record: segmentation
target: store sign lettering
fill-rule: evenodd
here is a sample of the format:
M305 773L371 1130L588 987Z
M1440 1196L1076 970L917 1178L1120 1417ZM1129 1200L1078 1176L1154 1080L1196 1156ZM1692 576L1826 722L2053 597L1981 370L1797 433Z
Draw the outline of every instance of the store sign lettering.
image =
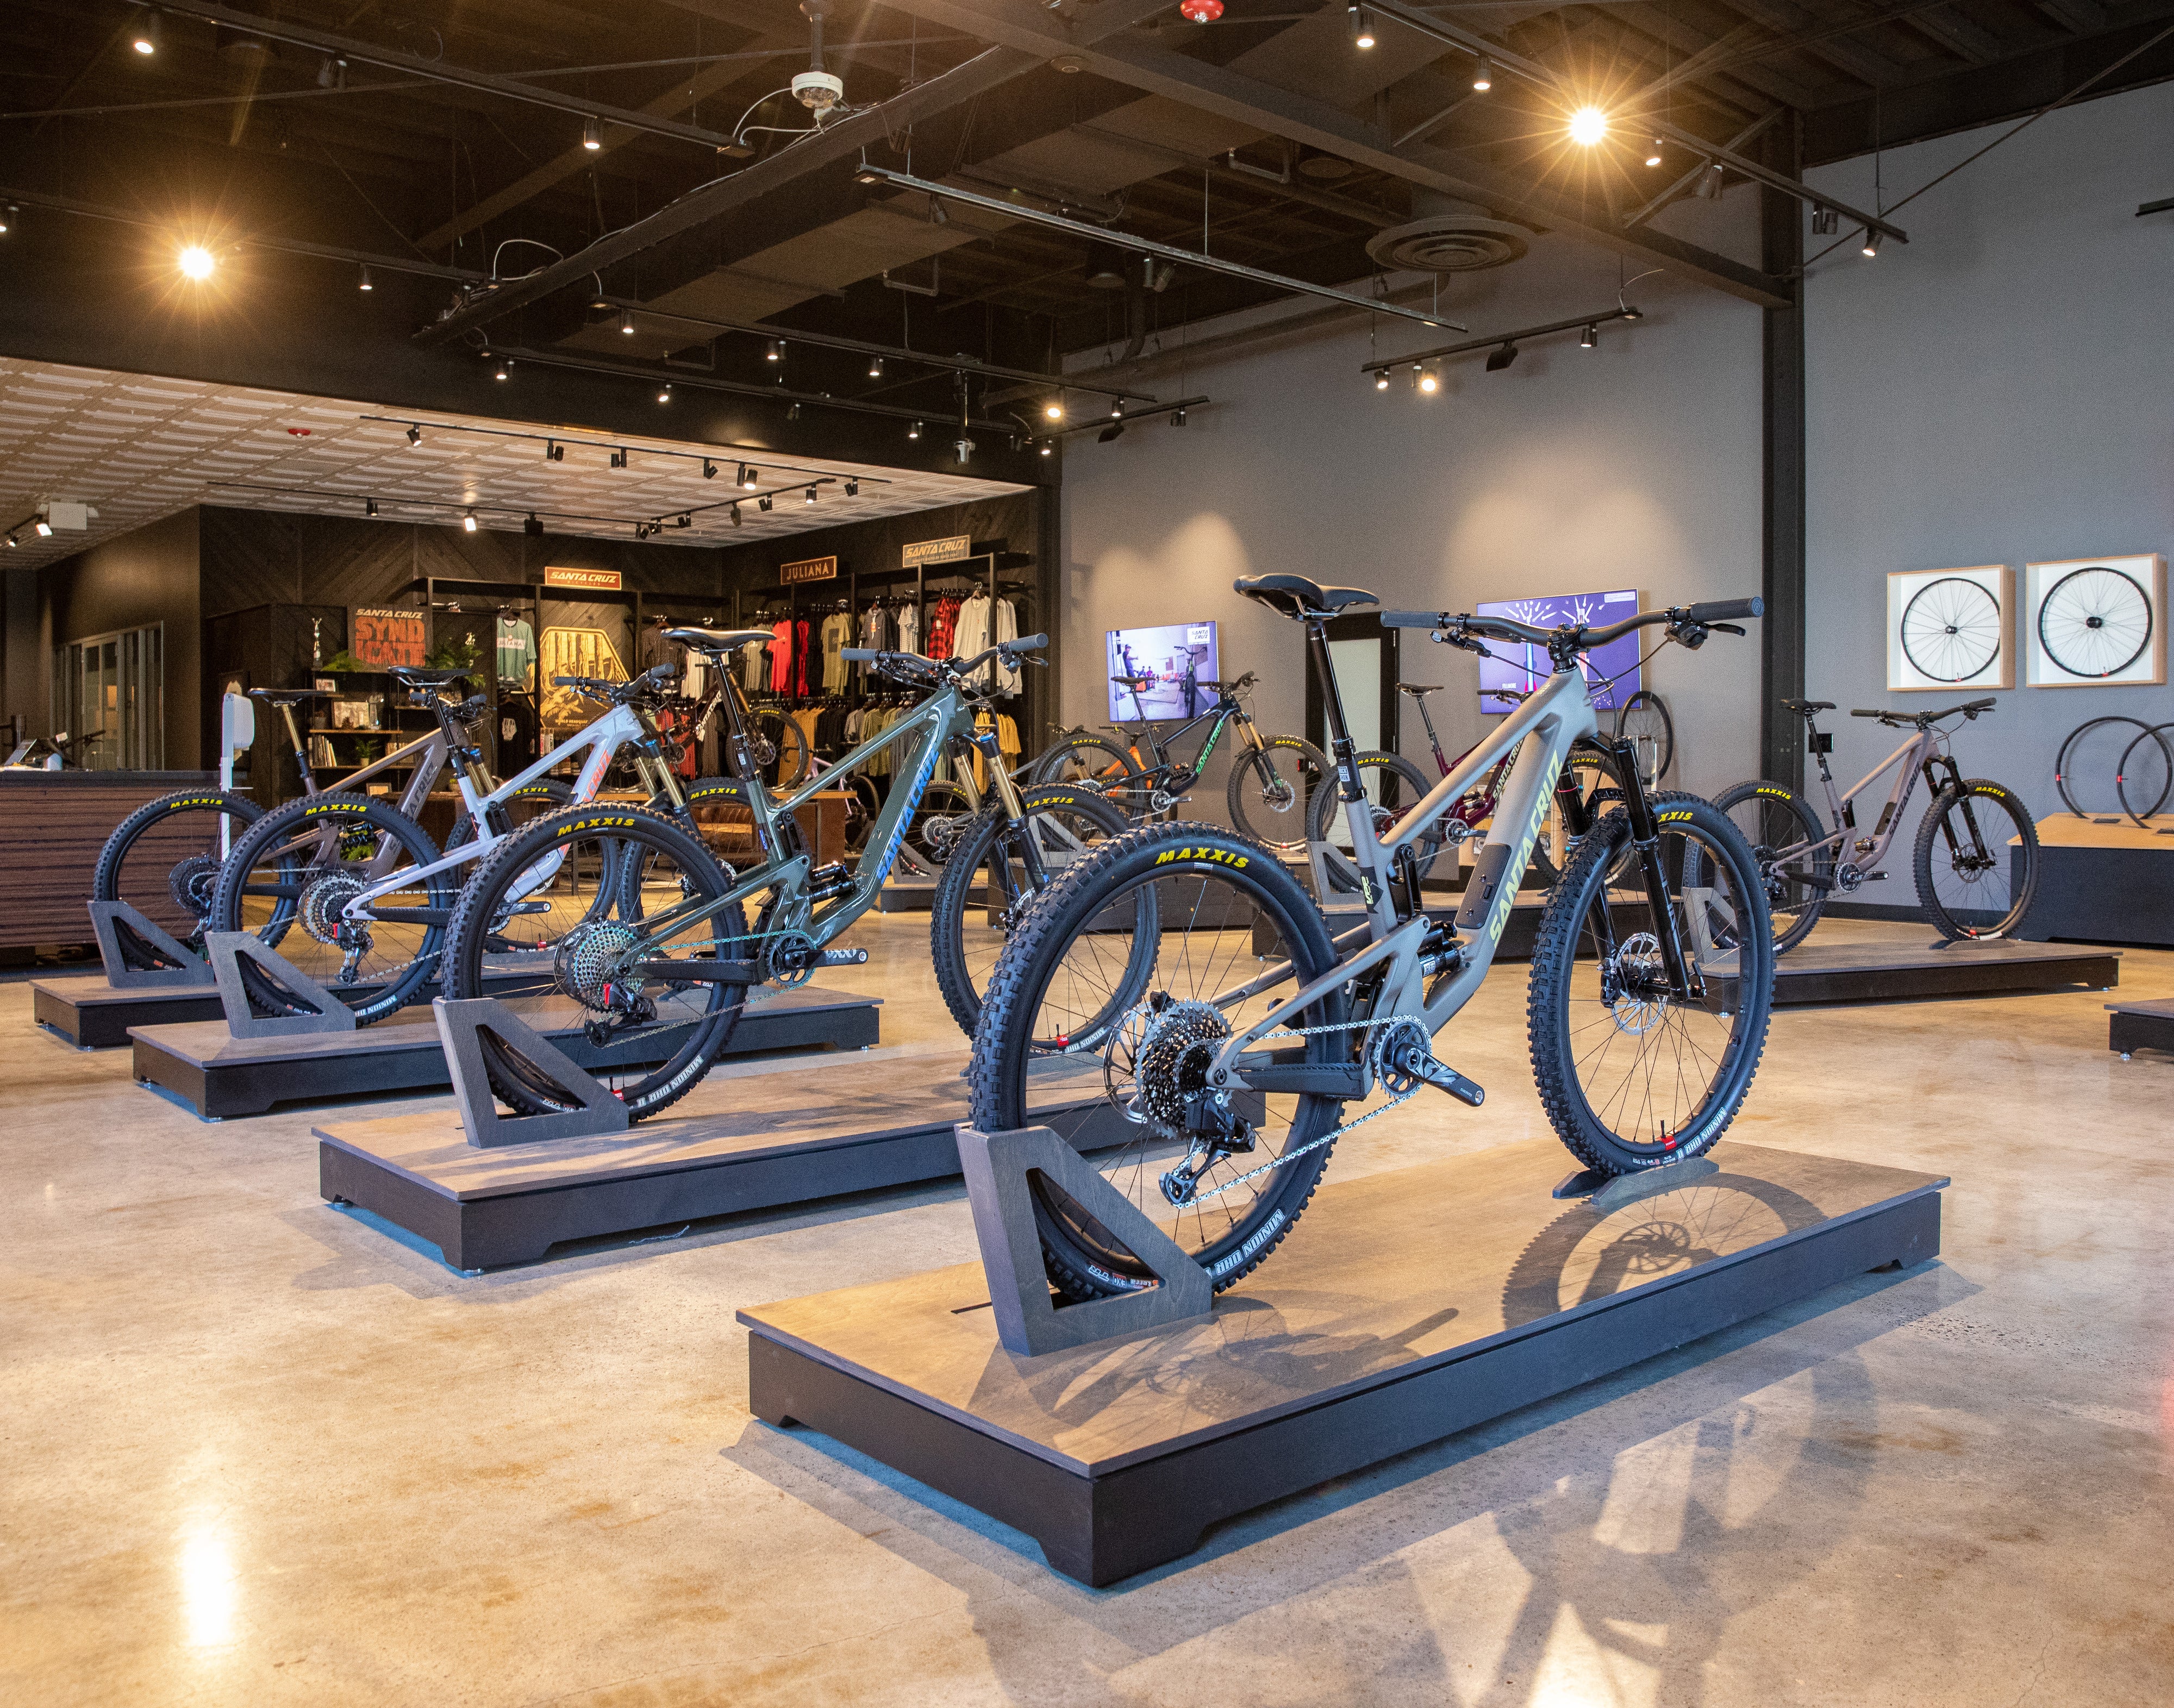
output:
M960 560L973 556L971 536L959 536L917 543L906 543L902 552L902 567L910 569L923 565Z
M353 608L350 611L351 651L370 670L425 667L428 648L426 616L423 611L412 608Z
M545 586L592 591L617 592L621 590L621 574L618 571L561 566L547 566L544 582Z
M781 565L780 570L781 585L786 586L837 579L840 560L836 555Z

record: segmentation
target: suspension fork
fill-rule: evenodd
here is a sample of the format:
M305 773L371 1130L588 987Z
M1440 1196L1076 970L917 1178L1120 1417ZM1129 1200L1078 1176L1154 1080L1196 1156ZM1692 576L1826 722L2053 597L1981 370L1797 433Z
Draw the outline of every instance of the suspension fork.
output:
M976 729L967 739L988 763L995 791L1008 826L1018 845L1022 864L1025 869L1028 894L1037 895L1046 887L1046 877L1036 840L1028 833L1024 801L1015 781L1003 766L996 731ZM1009 862L1000 858L1003 872L991 873L1002 883L1009 884Z
M1931 803L1936 805L1944 786L1953 786L1959 793L1962 816L1971 840L1970 858L1983 860L1991 858L1968 795L1963 792L1959 765L1950 753L1925 759L1921 768L1928 786ZM1943 813L1939 820L1951 859L1963 857L1966 852L1955 835L1950 817ZM1943 766L1949 776L1944 786L1937 772Z
M1686 959L1663 864L1658 822L1636 765L1636 753L1631 743L1603 738L1594 743L1614 760L1622 782L1625 807L1644 883L1647 907L1669 988L1681 1001L1703 1002L1706 987L1695 964ZM1604 881L1601 909L1604 911Z

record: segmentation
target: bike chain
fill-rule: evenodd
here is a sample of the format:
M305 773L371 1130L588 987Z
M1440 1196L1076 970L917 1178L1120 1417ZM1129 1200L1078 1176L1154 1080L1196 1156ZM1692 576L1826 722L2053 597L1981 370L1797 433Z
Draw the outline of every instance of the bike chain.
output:
M1420 1089L1416 1085L1403 1093L1391 1093L1391 1100L1341 1126L1318 1138L1209 1191L1195 1193L1187 1204L1201 1203L1221 1195L1315 1150L1333 1143L1338 1138L1409 1100ZM1405 1020L1419 1021L1419 1016L1393 1015L1387 1017L1286 1030L1262 1035L1257 1043L1392 1025Z

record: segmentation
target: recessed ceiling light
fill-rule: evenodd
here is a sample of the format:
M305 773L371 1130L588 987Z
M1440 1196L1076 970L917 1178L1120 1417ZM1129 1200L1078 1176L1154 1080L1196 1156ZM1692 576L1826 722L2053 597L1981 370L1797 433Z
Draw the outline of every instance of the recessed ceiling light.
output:
M176 265L184 276L192 281L200 282L208 278L214 270L216 263L213 254L202 245L191 244L183 247L176 256Z

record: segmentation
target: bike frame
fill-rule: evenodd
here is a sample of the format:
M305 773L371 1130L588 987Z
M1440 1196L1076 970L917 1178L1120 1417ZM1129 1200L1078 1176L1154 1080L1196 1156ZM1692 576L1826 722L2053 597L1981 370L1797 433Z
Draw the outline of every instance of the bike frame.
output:
M900 851L910 817L946 753L976 748L989 762L997 794L1014 822L1023 815L1023 803L1015 783L1002 765L995 732L975 730L975 704L955 682L949 682L874 738L860 744L792 792L774 800L759 781L749 786L746 800L764 862L736 879L722 897L681 904L641 922L640 932L652 946L665 943L765 891L775 892L771 914L772 932L803 931L819 949L836 938L873 904ZM849 882L841 889L815 890L814 862L809 855L785 856L776 821L833 786L836 773L851 772L885 750L917 734L926 737L911 776L898 777L873 823L864 851ZM737 700L728 695L725 702L727 738L743 762L736 767L744 777L754 774L745 760L747 736Z
M1590 829L1589 819L1566 763L1576 743L1602 743L1585 677L1576 669L1556 673L1464 758L1382 839L1376 838L1364 799L1324 638L1311 623L1308 634L1325 687L1353 860L1361 873L1370 918L1334 939L1338 964L1223 1044L1206 1077L1211 1087L1244 1087L1247 1049L1362 975L1384 970L1370 1017L1413 1016L1433 1036L1452 1020L1484 983L1515 905L1517 878L1526 868L1554 798L1579 835ZM1450 816L1458 799L1512 750L1517 749L1457 919L1461 959L1429 998L1422 954L1434 926L1413 895L1411 917L1399 919L1390 876L1398 855ZM1701 966L1685 955L1658 860L1643 862L1647 905L1672 989L1690 1003L1706 998ZM1635 842L1651 851L1658 835L1655 816L1634 771L1624 796ZM1209 1000L1225 1009L1295 977L1290 961ZM1613 949L1612 923L1603 909L1596 916L1603 954ZM1358 1064L1366 1090L1371 1091L1371 1066L1362 1053Z
M1841 854L1857 828L1854 813L1855 799L1891 767L1901 766L1872 835L1870 849L1849 851L1859 857L1853 863L1868 868L1880 864L1899 830L1901 818L1921 775L1934 797L1944 786L1935 767L1944 763L1954 784L1961 783L1960 769L1953 756L1940 750L1950 732L1930 725L1913 734L1850 790L1838 796L1825 753L1818 754L1833 831L1824 838L1795 844L1777 851L1771 862L1776 867L1831 849Z
M1133 788L1155 786L1155 774L1184 769L1197 781L1227 724L1236 720L1256 751L1263 748L1249 714L1240 705L1219 703L1215 706L1186 721L1165 736L1154 722L1143 719L1138 735L1122 724L1107 726L1114 732L1128 736L1135 759L1138 758L1138 742L1144 737L1155 763L1146 768L1138 785L1127 786ZM1172 760L1176 743L1199 725L1212 722L1214 726L1192 758L1181 765Z

